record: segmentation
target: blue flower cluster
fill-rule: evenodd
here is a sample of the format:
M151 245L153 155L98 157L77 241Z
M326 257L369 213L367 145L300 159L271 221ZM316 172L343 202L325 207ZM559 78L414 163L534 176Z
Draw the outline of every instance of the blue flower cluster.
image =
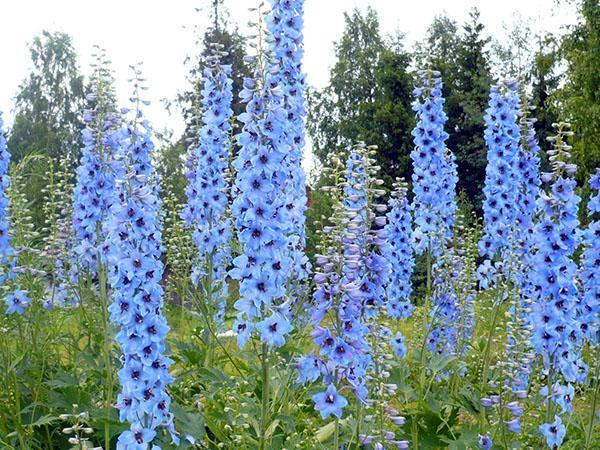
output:
M584 234L585 246L582 258L582 267L580 277L583 287L583 295L581 303L579 307L580 329L586 339L592 343L597 342L600 338L598 334L600 331L600 220L592 220ZM591 217L600 215L600 169L596 169L596 173L591 177L589 183L592 190L592 194L588 203L588 210Z
M196 285L207 276L207 271L211 270L211 287L218 285L218 304L213 305L218 319L223 317L228 290L227 277L227 268L231 260L230 242L231 238L231 220L228 214L229 204L228 194L229 190L229 182L228 178L229 162L232 107L232 90L231 67L219 63L220 55L216 54L209 59L209 66L204 71L204 85L202 91L202 125L200 132L198 145L192 151L193 162L188 177L189 182L186 191L188 201L182 215L183 219L193 230L193 239L198 251L199 256L192 270L192 279Z
M444 355L465 355L470 346L475 321L474 302L477 292L476 266L477 262L476 240L478 235L467 228L464 216L459 214L456 219L453 239L446 247L443 254L438 259L433 266L433 290L432 295L433 307L430 313L431 320L427 344L429 350ZM461 366L461 373L466 372L466 366Z
M246 110L239 118L243 125L242 132L236 136L241 149L233 164L236 170L232 212L241 248L241 255L233 259L234 267L229 274L239 282L239 299L233 304L238 313L234 327L240 347L244 346L254 329L259 333L262 341L273 347L281 347L292 328L290 320L290 302L286 300L286 287L292 263L288 245L288 237L290 233L290 211L287 206L291 202L284 187L289 173L285 159L289 151L285 130L287 126L287 111L281 106L283 93L279 86L273 86L265 81L265 74L257 71L255 78L246 78L240 96L246 104ZM277 70L275 66L268 71L274 76Z
M492 259L496 256L503 259L503 252L511 249L513 240L518 239L514 234L514 225L516 218L516 212L517 192L520 186L517 165L517 157L519 150L521 134L518 124L519 104L518 82L514 80L507 80L501 85L492 86L489 101L489 105L485 117L486 128L485 133L485 139L488 150L485 184L483 190L485 196L483 205L484 221L484 235L479 244L480 254Z
M86 127L82 133L84 146L80 163L76 175L76 184L74 192L72 220L74 240L77 244L74 248L75 260L72 265L72 281L76 281L80 273L87 273L93 277L97 274L99 258L106 258L105 236L106 236L105 226L111 205L115 202L115 155L119 150L118 118L111 89L112 79L107 71L100 66L95 75L95 85L87 100L94 106L84 111L84 120Z
M571 134L566 124L558 124L557 136L550 139L554 142L554 150L548 151L554 172L542 175L543 180L552 183L548 193L541 191L537 204L540 219L535 226L535 241L536 253L533 260L533 282L538 295L533 306L532 322L535 326L532 342L537 354L542 355L547 375L553 383L561 374L566 383L581 382L585 380L587 369L581 358L581 349L584 337L581 331L578 315L578 290L575 282L577 267L572 259L581 239L579 230L578 207L580 199L575 193L576 183L570 176L575 170L575 166L567 163L570 148L564 139ZM547 424L539 428L545 435L551 448L550 441L561 435L552 430L559 425ZM570 385L564 386L558 384L557 389L568 389ZM556 396L546 393L550 400L555 401ZM563 412L569 412L563 403Z
M505 361L498 363L504 366L505 383L504 404L512 415L512 419L507 423L510 429L520 432L521 402L527 395L531 370L531 364L535 358L531 342L532 333L531 314L532 301L535 297L535 287L532 281L534 237L534 227L536 211L536 201L539 195L541 182L539 172L540 161L539 156L540 149L535 134L535 120L529 116L529 109L525 92L521 89L521 144L516 155L515 174L518 184L516 196L516 220L514 228L515 245L509 259L514 267L509 272L516 291L509 295L509 309L510 319L507 323L507 335L505 353Z
M9 166L11 156L8 150L4 133L4 124L1 111L0 113L0 267L0 287L9 279L14 279L16 275L13 271L17 261L16 254L11 244L9 212L9 201L6 190L10 187ZM31 302L27 292L18 288L7 295L6 300L7 307L6 314L23 314Z
M448 134L443 130L447 117L443 109L445 100L442 96L442 82L439 72L422 70L419 74L419 86L413 90L416 99L413 106L417 119L417 125L412 132L415 147L411 153L413 164L413 173L412 177L414 196L413 206L415 225L413 235L415 249L418 254L428 252L436 256L440 254L445 243L451 238L456 209L455 194L457 180L455 158L445 144Z
M407 318L411 316L414 308L410 301L412 289L411 281L414 265L412 238L412 208L407 197L407 185L403 182L396 184L396 189L392 194L388 205L387 222L386 229L388 242L386 257L390 265L390 277L388 281L386 290L387 300L386 306L388 315L394 319Z
M11 271L10 266L13 260L14 250L11 245L9 214L9 201L7 195L7 190L10 186L9 171L9 165L11 156L8 150L4 133L4 124L1 111L0 114L0 264L2 265L0 277L0 285L2 285L6 279L10 277Z
M267 30L269 34L272 57L270 63L276 65L278 70L268 73L267 79L272 88L278 87L283 91L282 106L287 114L284 138L288 147L285 163L288 167L288 177L284 185L289 199L287 205L292 228L288 239L292 254L292 268L295 274L295 279L306 279L310 271L309 263L304 251L305 245L305 212L307 208L307 199L304 172L302 166L302 153L305 142L305 119L307 114L305 96L306 85L305 76L302 70L302 61L304 53L303 32L303 12L304 0L270 0L271 8L265 19Z
M377 216L377 212L385 212L387 206L372 203L374 198L381 195L383 191L376 187L375 173L376 169L369 155L370 149L361 144L351 149L346 164L346 181L336 186L333 193L334 207L332 225L324 228L325 238L323 254L317 256L316 264L318 268L313 277L317 286L314 296L315 304L311 318L314 327L313 339L319 351L299 359L300 382L314 381L322 376L324 384L345 385L352 390L361 403L366 401L368 376L372 363L372 354L369 334L374 340L377 332L370 322L377 316L385 298L384 286L389 278L389 264L384 255L386 242L385 217ZM324 411L326 405L322 404L323 396L315 396L316 410ZM341 415L342 411L338 408L335 415ZM342 166L337 166L336 170L340 171Z
M449 355L456 354L458 341L458 333L462 315L456 288L460 271L461 260L454 245L446 246L444 253L433 266L433 307L430 313L432 319L428 337L427 349L431 351L443 355Z
M536 200L539 195L541 183L539 170L540 166L540 148L536 137L534 125L536 120L528 116L527 106L524 100L521 121L521 136L522 142L517 151L515 173L519 183L516 199L516 211L517 229L518 253L520 258L527 258L532 254L531 250L533 243L536 208Z
M111 321L121 328L116 337L123 352L123 365L118 374L122 390L118 396L117 404L120 420L130 422L131 428L120 435L117 448L122 450L147 449L159 428L165 428L170 432L174 442L178 441L173 425L173 417L169 410L171 400L166 391L166 386L174 379L167 373L172 360L164 356L165 338L169 328L161 311L163 304L163 290L160 284L163 272L161 258L160 204L154 171L150 158L153 145L150 126L140 113L137 93L133 119L121 128L120 168L116 187L117 200L112 204L107 240L110 245L108 262L110 270L109 281L113 291L113 302L109 308Z

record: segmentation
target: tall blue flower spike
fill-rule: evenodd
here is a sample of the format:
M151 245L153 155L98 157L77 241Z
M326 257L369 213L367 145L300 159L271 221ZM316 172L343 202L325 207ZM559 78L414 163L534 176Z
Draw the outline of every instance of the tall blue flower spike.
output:
M9 165L11 156L8 150L6 140L4 134L4 122L2 116L2 112L0 112L0 263L2 264L3 272L1 280L4 281L8 274L6 267L9 263L14 253L10 240L9 207L9 201L7 195L7 190L10 186L9 171Z
M104 225L107 220L110 208L115 200L115 164L114 156L119 149L118 116L114 102L114 93L112 89L113 80L111 72L107 68L105 53L99 52L94 68L92 93L88 95L90 109L85 110L83 116L86 126L82 133L84 146L80 163L77 170L74 194L72 219L73 227L75 260L71 263L73 283L77 280L81 274L86 274L93 278L98 274L98 259L106 259L105 237L106 233Z
M330 190L335 205L330 224L323 228L323 254L317 255L314 278L317 288L314 294L315 304L310 318L315 328L312 334L318 351L299 358L299 381L306 383L322 378L324 385L334 384L337 388L350 387L359 401L365 402L368 391L368 373L372 368L372 344L369 339L382 339L368 334L377 330L370 327L384 305L385 285L389 278L389 264L386 257L385 217L376 215L385 211L386 205L373 204L373 199L381 195L383 191L377 187L375 176L377 169L369 155L370 149L362 144L351 148L345 167L345 182L340 182L343 163L334 157L332 166L333 176L338 182ZM316 407L322 411L318 401Z
M395 189L389 201L388 208L386 229L388 242L386 257L390 265L390 275L386 289L387 301L386 306L388 316L397 319L404 319L411 316L414 308L410 300L412 291L411 278L414 266L414 261L412 239L412 207L409 202L407 195L408 190L407 185L404 181L399 180L395 185Z
M14 278L15 252L11 244L9 212L10 205L6 190L10 187L9 171L9 165L11 156L8 150L6 140L4 134L4 122L2 116L2 112L0 112L0 287L8 280ZM8 295L6 299L7 306L6 313L9 314L15 313L22 314L28 306L30 302L29 298L26 292L18 289Z
M527 397L532 362L536 358L531 342L533 326L531 322L531 314L532 302L536 295L533 280L534 231L536 210L536 201L540 193L539 154L540 149L536 138L534 126L536 120L531 117L526 94L522 85L520 89L521 105L520 119L521 133L521 143L518 150L514 166L517 186L515 207L516 214L514 226L513 255L510 259L514 262L514 269L509 272L514 291L508 298L509 305L504 359L497 364L503 368L504 376L504 386L502 403L511 415L511 420L506 422L508 429L516 433L521 431L520 421L522 413L521 401Z
M432 326L429 331L427 347L432 352L443 355L451 355L456 354L458 339L458 325L461 320L462 312L459 306L459 299L455 287L458 283L461 260L454 245L449 245L433 266L433 290L432 295L433 307L430 313Z
M542 174L542 181L551 184L548 192L542 191L537 203L539 219L535 226L535 255L533 261L533 280L537 297L533 306L532 321L535 327L532 342L537 354L541 355L549 378L548 386L552 386L552 392L548 392L548 388L542 389L542 394L561 408L561 412L570 414L573 394L571 383L585 381L587 369L581 358L581 351L585 337L578 320L578 289L575 282L577 267L573 260L573 256L581 241L581 235L579 230L578 209L580 198L575 194L576 182L571 176L576 172L576 166L568 162L570 158L570 148L565 139L572 134L567 123L554 124L558 134L550 139L553 143L553 149L548 152L553 172ZM543 433L546 428L546 424L539 428Z
M305 214L307 207L305 176L302 166L302 154L305 143L305 123L307 112L305 94L306 87L305 76L302 70L302 62L304 54L303 29L304 22L303 15L304 0L270 0L271 9L265 20L272 55L268 63L276 69L267 73L267 82L274 88L279 87L283 93L281 105L287 114L282 144L288 147L284 163L288 166L288 177L285 184L285 188L288 198L287 206L291 223L290 239L289 244L292 252L294 279L304 280L309 276L310 266L304 250L306 245L305 222Z
M204 85L202 91L202 123L197 146L192 150L192 166L188 177L189 183L186 189L188 202L182 214L184 220L193 230L193 239L198 251L198 258L192 269L192 279L195 284L205 283L206 298L212 297L214 286L218 286L215 302L210 307L214 309L217 321L220 322L224 313L228 291L227 268L231 261L231 252L230 247L232 223L229 213L229 157L232 145L230 138L232 110L232 90L231 67L220 63L223 53L214 47L213 54L208 60L208 66L204 71Z
M468 225L463 215L457 213L453 239L446 244L443 254L439 256L432 268L433 281L432 286L432 308L429 314L431 318L427 337L427 350L442 355L465 356L470 346L475 322L474 307L474 302L477 292L476 266L478 257L476 246L477 235ZM463 364L460 370L464 374L467 367ZM446 376L447 372L441 372L440 377Z
M592 220L584 234L585 244L582 260L582 266L580 276L583 287L583 296L578 312L581 331L589 342L596 345L600 340L599 332L600 332L600 219L600 169L599 167L589 181L592 193L588 203L588 210L591 218L596 218L596 220Z
M447 117L443 109L445 101L442 95L442 81L438 71L419 71L419 85L413 91L416 98L413 106L417 119L417 125L412 132L415 147L411 153L413 164L413 173L412 178L414 195L413 204L415 226L413 236L416 254L428 253L439 257L445 243L451 238L456 209L455 194L457 180L455 158L445 144L448 134L443 130Z
M293 263L288 244L291 232L289 202L286 185L289 175L289 165L285 162L290 150L285 135L288 114L282 105L284 93L280 86L271 86L267 78L277 75L278 67L273 64L266 73L266 56L263 49L259 48L258 61L255 77L245 79L241 97L246 104L246 111L238 117L243 126L242 130L236 137L240 147L239 153L233 164L236 171L232 209L232 213L242 253L233 260L234 267L229 274L239 282L239 298L234 305L238 315L233 330L237 334L238 344L243 347L253 332L258 333L262 341L272 347L281 347L292 328L290 318L292 301L286 296L287 284ZM264 33L260 28L259 35Z
M488 161L485 180L483 209L484 217L484 235L479 244L480 254L492 260L496 257L500 259L504 258L504 252L511 251L514 247L513 242L518 238L515 234L514 226L517 216L517 200L520 183L520 176L517 163L521 133L518 123L519 107L519 84L514 80L507 80L503 84L492 86L490 94L489 105L485 117L486 128L485 133L485 139L488 150Z
M117 450L160 448L151 444L159 429L165 429L170 433L174 444L179 442L173 423L173 415L169 411L171 399L166 391L166 386L174 380L167 371L172 361L165 356L165 340L169 327L162 312L163 302L161 249L161 216L156 175L149 156L154 147L151 128L141 111L142 100L139 95L142 81L139 70L135 69L133 106L131 111L123 110L133 116L119 129L121 146L118 159L120 166L116 173L116 200L112 205L107 237L109 276L109 281L113 291L113 303L109 306L110 320L120 328L116 338L123 352L123 365L117 374L122 388L116 404L121 422L128 421L131 427L119 436Z

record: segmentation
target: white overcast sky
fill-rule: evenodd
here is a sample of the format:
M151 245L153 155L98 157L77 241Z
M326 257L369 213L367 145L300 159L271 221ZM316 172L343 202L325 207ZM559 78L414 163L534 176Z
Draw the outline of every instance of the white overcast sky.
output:
M156 130L171 129L177 134L183 129L182 120L176 112L170 116L165 110L160 100L164 98L173 99L177 92L185 88L185 75L187 70L183 63L184 59L194 48L194 24L203 27L207 25L207 13L193 11L198 7L206 7L211 1L203 0L3 0L0 4L0 110L5 112L5 119L12 123L13 98L22 79L27 75L30 65L27 46L34 36L44 29L64 31L72 35L82 73L89 74L90 53L94 44L105 47L112 60L117 79L117 90L122 102L128 98L128 65L143 60L145 74L148 80L150 105L148 115ZM481 10L481 19L490 35L501 38L504 24L511 22L515 13L531 18L534 30L558 30L562 25L574 23L576 19L575 6L555 7L555 0L430 0L426 1L404 0L305 0L305 32L306 48L305 67L310 85L321 87L327 83L328 71L334 60L333 43L340 38L344 27L343 12L356 7L364 9L370 4L378 11L383 32L388 34L398 29L406 34L408 46L421 39L435 15L444 12L460 23L467 19L469 9L475 5ZM259 0L224 0L230 12L230 20L239 24L240 30L245 33L250 15L248 8L256 5Z

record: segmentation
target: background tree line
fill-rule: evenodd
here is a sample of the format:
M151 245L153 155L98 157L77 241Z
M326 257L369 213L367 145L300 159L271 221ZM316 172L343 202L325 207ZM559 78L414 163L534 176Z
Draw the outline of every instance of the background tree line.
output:
M600 5L596 0L579 0L571 4L579 10L580 21L563 33L533 34L526 20L517 19L501 38L490 37L475 8L465 23L458 23L446 15L437 15L427 29L425 38L409 50L401 32L383 36L377 12L370 8L345 13L345 29L335 48L336 59L330 70L328 85L324 89L310 89L308 129L317 166L326 165L329 153L344 153L348 143L361 141L379 146L377 157L388 188L398 175L410 180L413 118L412 108L413 71L418 68L433 68L442 73L448 118L446 129L450 135L447 143L457 156L460 197L465 208L479 211L486 164L483 117L487 104L490 84L504 76L518 77L525 85L538 120L536 128L543 149L552 124L559 118L571 121L575 132L572 143L579 168L578 180L582 186L600 161ZM64 33L43 31L30 45L32 71L20 86L16 97L14 125L9 134L9 147L16 162L29 158L28 199L35 204L41 204L45 183L44 158L69 155L74 165L78 159L81 145L82 110L86 102L87 85L81 73L71 37ZM228 55L225 60L233 65L235 112L240 113L244 107L238 99L243 77L252 73L244 59L247 40L229 20L222 0L209 0L211 25L199 32L194 52L189 58L189 88L171 103L186 122L185 132L171 143L163 145L157 156L165 190L183 201L185 182L183 165L188 145L193 144L202 72L211 44L217 42ZM327 211L327 200L315 191L308 226ZM35 218L37 224L43 226L41 211ZM312 183L317 186L321 183L318 172Z

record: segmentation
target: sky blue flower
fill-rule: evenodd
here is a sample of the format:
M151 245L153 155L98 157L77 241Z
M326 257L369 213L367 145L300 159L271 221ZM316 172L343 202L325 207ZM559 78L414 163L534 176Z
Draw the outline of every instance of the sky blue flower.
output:
M443 355L449 355L456 354L459 335L459 325L464 317L460 307L457 288L461 262L455 246L448 246L434 265L432 270L433 276L432 291L433 307L430 313L432 327L429 333L427 348L431 351Z
M4 124L2 116L2 112L0 112L0 267L0 287L8 280L16 278L16 274L13 270L18 262L16 256L15 252L11 244L10 223L9 213L10 207L10 203L7 194L7 190L10 186L9 169L9 165L11 156L8 150L6 140L4 134ZM11 314L16 313L20 315L24 313L31 301L27 292L17 287L15 290L8 294L5 301L7 305L6 314Z
M493 444L491 439L488 434L484 434L486 435L479 435L478 441L478 445L480 449L485 450L490 450Z
M31 301L26 291L19 289L15 290L7 295L6 302L8 306L6 310L6 314L11 314L16 313L20 315L24 313L28 306L30 305Z
M517 434L521 433L522 428L521 427L521 422L519 417L517 417L505 422L505 426L506 425L508 430L512 432Z
M202 126L199 131L198 141L193 144L189 160L186 165L190 167L187 175L188 183L186 190L188 201L182 213L183 218L193 231L193 239L198 251L198 258L192 269L192 279L196 284L205 279L208 269L212 267L212 284L218 286L215 303L209 306L214 309L217 321L221 321L224 311L228 291L227 268L231 260L231 219L229 215L229 157L232 145L230 141L232 109L232 88L231 67L220 64L218 56L211 56L208 61L209 66L204 69L202 96Z
M321 359L317 357L312 352L308 355L304 355L298 358L298 383L304 384L316 381L321 375Z
M398 358L404 358L407 352L407 348L405 344L405 340L403 335L399 332L394 336L394 337L391 342L392 346L392 348Z
M439 72L431 71L419 71L419 86L413 91L416 98L413 106L417 119L417 124L412 132L415 146L410 156L413 162L413 173L412 177L414 197L413 204L415 226L413 235L415 250L419 255L428 252L436 256L441 254L443 245L451 237L456 209L455 201L457 177L455 158L445 144L448 134L443 130L447 117L443 109L445 100L442 96L442 82Z
M154 430L142 427L138 425L129 430L125 431L119 437L117 444L117 450L147 450L157 433Z
M554 449L556 447L560 447L566 434L566 428L562 422L561 418L559 416L555 416L553 423L547 423L540 426L539 429L542 434L545 438L547 444L550 449Z
M338 393L336 387L331 383L326 390L326 391L315 394L312 398L315 404L315 410L319 411L323 419L326 419L329 415L333 415L341 419L343 409L348 403L345 397L344 397Z
M282 347L285 343L285 337L293 328L287 318L283 315L276 313L256 324L256 330L260 333L262 341L274 347Z
M386 205L376 203L375 199L383 194L376 178L377 168L371 156L372 149L362 143L351 148L345 163L335 156L332 160L332 179L342 180L329 190L333 204L333 211L330 223L323 228L322 254L316 255L314 305L309 316L314 327L312 334L313 340L318 350L299 360L299 382L306 383L322 378L323 385L331 384L338 389L350 389L360 402L367 402L369 376L374 370L372 345L384 344L386 354L390 351L391 332L383 333L376 319L385 307L385 286L390 278L389 271L390 264L387 258L386 217L377 215L386 211Z

